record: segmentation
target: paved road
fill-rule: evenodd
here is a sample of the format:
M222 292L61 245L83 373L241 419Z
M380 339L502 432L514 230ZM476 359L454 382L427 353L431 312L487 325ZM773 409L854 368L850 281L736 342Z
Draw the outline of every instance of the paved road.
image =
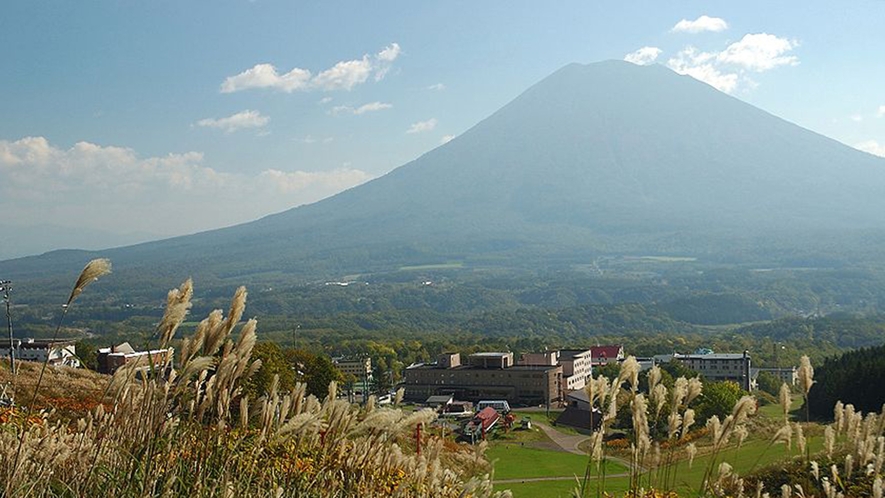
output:
M578 434L565 434L545 424L536 422L535 425L542 429L549 438L564 451L576 454L586 455L587 453L579 449L579 445L583 442L589 440L589 436Z

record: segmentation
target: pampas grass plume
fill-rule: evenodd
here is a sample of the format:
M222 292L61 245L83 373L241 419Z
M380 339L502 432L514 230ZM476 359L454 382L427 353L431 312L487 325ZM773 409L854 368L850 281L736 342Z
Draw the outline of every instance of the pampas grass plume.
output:
M81 272L65 305L69 306L82 292L90 283L105 275L110 274L112 266L110 260L105 258L99 258L90 261Z
M810 361L807 355L803 355L800 359L800 365L798 371L798 378L800 386L806 396L809 392L814 382L813 378L814 374L814 371Z

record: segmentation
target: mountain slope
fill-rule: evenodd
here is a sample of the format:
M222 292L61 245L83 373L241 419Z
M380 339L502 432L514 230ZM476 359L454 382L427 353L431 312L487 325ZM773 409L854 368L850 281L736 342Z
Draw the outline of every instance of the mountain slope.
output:
M692 79L659 66L640 67L617 60L595 64L566 66L536 85L461 136L378 179L325 200L234 227L103 252L121 268L151 268L160 273L201 275L207 279L358 272L453 259L488 261L498 258L537 264L560 258L569 260L603 252L613 253L670 252L714 254L731 250L736 240L749 240L763 253L769 234L878 233L885 229L885 160L861 152L780 119ZM15 275L51 274L85 254L64 252L0 263L0 272Z

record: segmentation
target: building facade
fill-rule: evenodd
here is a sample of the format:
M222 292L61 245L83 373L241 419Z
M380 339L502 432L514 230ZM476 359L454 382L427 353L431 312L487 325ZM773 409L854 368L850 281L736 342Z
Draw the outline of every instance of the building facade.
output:
M59 341L28 339L13 339L12 344L13 353L17 360L41 362L47 362L51 365L62 365L76 368L80 366L80 362L76 355L75 341ZM10 346L8 341L0 342L0 357L10 358Z
M674 354L671 359L682 362L687 367L699 373L709 381L720 381L727 380L737 382L745 391L750 391L752 386L750 367L750 355L746 350L743 354L725 353L687 354Z
M405 370L402 386L405 391L405 400L421 402L434 395L451 394L458 400L477 402L483 400L507 400L510 404L521 405L556 404L562 400L562 367L558 365L532 366L513 364L513 353L476 353L469 356L467 364L461 364L459 353L447 353L441 356L436 363L412 365Z
M366 379L372 380L372 365L371 358L366 357L359 359L333 358L333 363L338 370L343 374L348 375L352 375L359 383Z
M592 375L591 350L560 350L523 354L519 364L525 366L561 366L563 379L561 388L564 393L576 390L582 390Z
M171 363L174 352L173 348L160 349L145 351L135 351L127 341L122 344L105 348L98 349L98 373L113 374L116 370L125 365L136 363L139 370L160 369Z
M778 378L783 383L785 383L790 386L795 386L798 382L798 369L795 367L781 367L759 368L752 368L751 371L754 382L760 372L766 372L771 374Z
M601 366L610 363L615 363L623 360L625 357L624 349L622 345L598 345L590 348L592 366Z

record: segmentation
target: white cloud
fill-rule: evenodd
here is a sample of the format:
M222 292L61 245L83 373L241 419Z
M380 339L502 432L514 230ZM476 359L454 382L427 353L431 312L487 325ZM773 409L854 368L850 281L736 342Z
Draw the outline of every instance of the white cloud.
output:
M708 31L711 32L720 32L725 30L729 27L726 21L720 18L710 17L706 15L703 15L692 21L683 19L676 24L671 30L673 32L679 32L696 33Z
M252 110L246 110L230 116L218 119L210 118L199 120L196 124L201 127L207 127L221 129L228 133L247 128L260 128L266 125L270 121L269 117L261 115L260 112Z
M687 75L704 82L727 94L734 91L738 83L738 74L733 72L723 72L716 64L716 54L701 52L690 46L682 50L674 57L668 60L667 65L677 73Z
M408 134L413 134L426 132L431 131L435 128L438 122L436 118L431 118L431 119L424 121L417 122L412 124L406 132Z
M786 65L792 66L799 65L798 57L786 54L798 46L798 42L792 41L765 33L758 34L746 34L741 40L730 45L722 52L717 55L717 60L722 63L735 65L754 72L762 72Z
M662 52L661 48L645 46L625 56L623 60L638 65L648 65L655 61Z
M376 81L383 79L401 52L400 45L393 43L376 54L371 56L367 54L361 58L347 61L341 61L315 75L308 69L296 68L281 74L273 64L261 63L236 75L227 77L219 88L222 93L231 93L248 89L265 88L287 92L317 90L323 91L350 90L368 80L373 74Z
M353 168L314 172L271 169L251 174L222 172L206 165L203 155L198 152L174 153L159 157L140 158L132 149L80 142L67 149L56 147L43 137L28 137L14 141L0 140L0 210L17 222L34 225L56 224L70 222L86 228L125 232L142 231L161 234L180 234L247 221L298 205L313 202L371 179L371 175Z
M799 62L797 56L787 54L798 46L798 42L765 33L747 34L739 41L731 44L720 52L703 52L692 46L687 46L676 55L668 60L666 65L678 73L688 75L705 82L726 93L731 93L740 87L745 88L754 88L757 84L746 74L750 72L761 73L783 66L796 66Z
M859 143L854 146L855 148L878 156L885 157L885 144L880 144L874 140L868 140L863 142Z
M876 116L881 118L881 117L885 116L885 105L882 105L878 108Z
M435 83L437 84L430 85L426 87L427 90L440 91L445 90L446 86L442 83Z
M327 96L325 97L324 97L318 101L319 104L324 105L329 103L333 101L333 98L328 96Z
M850 119L855 122L862 122L864 118L863 116L859 114L855 114L855 115L850 116Z
M221 93L231 93L247 89L258 88L271 88L287 92L292 92L298 90L304 90L308 88L311 77L310 71L303 69L295 68L285 74L279 74L276 67L267 63L261 63L234 76L227 77L221 86Z
M441 139L440 144L445 144L449 142L455 138L455 135L449 134L448 135L444 135Z
M359 115L370 112L374 112L387 109L392 108L392 104L379 102L375 102L365 104L356 108L349 106L336 106L331 109L330 114L336 115L341 114L348 114Z

